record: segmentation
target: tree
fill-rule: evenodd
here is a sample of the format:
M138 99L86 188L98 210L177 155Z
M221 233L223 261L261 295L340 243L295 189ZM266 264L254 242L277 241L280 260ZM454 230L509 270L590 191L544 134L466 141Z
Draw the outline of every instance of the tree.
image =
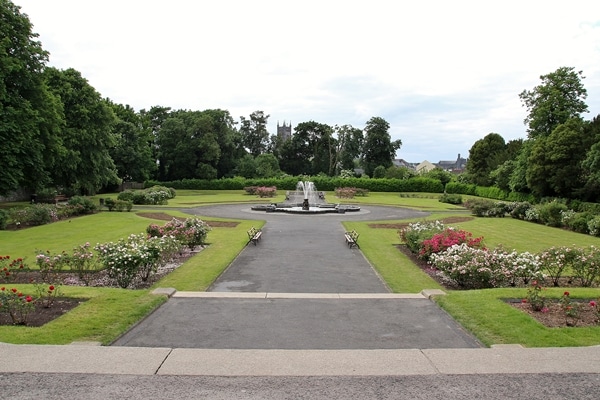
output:
M112 128L116 121L115 116L108 104L80 73L74 69L60 70L53 68L48 68L43 72L49 88L62 102L64 111L65 125L61 132L62 142L66 150L61 156L60 161L53 170L53 178L55 184L71 190L75 193L88 194L93 194L105 185L118 183L117 171L109 152L115 144Z
M257 175L257 169L256 162L254 158L251 154L246 154L238 161L235 172L236 172L236 175L246 178L255 178Z
M197 178L202 179L213 179L217 177L216 165L221 154L216 132L212 128L211 116L204 112L179 110L171 113L167 119L163 122L159 131L157 140L159 161L161 167L159 179L165 181Z
M584 185L582 192L582 199L587 201L596 202L600 201L600 115L598 115L589 122L584 128L586 137L590 138L593 143L587 153L585 158L582 163L582 170Z
M396 151L400 149L402 144L401 140L391 141L391 137L389 133L389 123L380 117L372 117L366 124L364 129L365 137L362 156L362 161L365 172L368 176L372 176L376 167L382 166L386 169L393 165L392 161L395 157Z
M548 137L540 137L534 141L528 161L528 167L526 176L528 185L534 195L539 197L550 196L556 196L568 198L574 198L573 194L579 192L583 184L581 180L582 174L581 164L589 147L589 143L586 139L583 128L584 124L580 118L571 118L567 122L556 127Z
M318 123L314 121L299 123L294 130L295 132L291 139L286 141L282 147L280 159L281 169L287 173L293 175L314 175L322 173L334 175L336 158L335 159L336 140L332 135L333 130L329 125Z
M584 77L582 71L576 72L573 67L560 67L554 72L540 76L542 83L530 91L524 90L519 96L527 110L528 114L524 121L528 128L528 136L532 139L542 136L549 136L557 126L564 123L571 118L580 117L582 113L588 111L588 107L584 101L588 94L581 81Z
M256 159L256 176L262 178L266 178L275 177L280 174L280 170L279 163L276 157L272 154L260 154Z
M266 152L269 144L269 134L266 127L268 121L269 115L265 115L263 111L256 111L250 114L250 119L248 120L241 116L240 119L240 131L243 145L247 150L251 154L255 157Z
M354 170L354 161L360 157L364 138L362 130L355 128L350 125L343 125L341 126L335 126L334 130L337 136L337 142L338 146L336 154L336 166L339 166L340 170Z
M507 146L503 137L496 133L490 133L482 139L476 141L471 148L469 152L469 161L467 165L467 171L470 181L475 184L481 186L489 186L493 183L490 177L490 173L505 161L507 157Z
M9 1L0 0L0 170L0 194L6 194L20 187L40 188L50 183L49 169L58 163L57 159L63 150L60 138L57 134L63 124L61 103L46 87L42 73L48 60L48 53L42 49L41 43L35 39L39 36L32 32L32 25L27 16L20 13L20 8Z
M116 122L113 128L113 134L115 138L115 146L110 149L110 154L115 164L119 178L124 181L130 181L143 182L149 179L151 175L156 169L156 164L153 158L152 152L153 140L151 132L149 128L145 128L142 122L142 116L134 111L131 107L113 103L108 99L108 104L112 109L116 117Z

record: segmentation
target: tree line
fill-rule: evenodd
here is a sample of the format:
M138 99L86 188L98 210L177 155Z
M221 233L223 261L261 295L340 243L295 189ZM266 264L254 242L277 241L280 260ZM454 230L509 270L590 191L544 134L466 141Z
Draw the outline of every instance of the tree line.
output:
M333 127L312 121L299 123L291 140L284 141L267 131L268 116L262 111L253 112L248 118L240 117L239 126L227 110L174 110L168 107L156 106L138 111L101 96L79 72L71 68L63 70L47 66L49 55L42 47L27 15L20 13L20 8L7 0L0 0L1 13L0 40L1 81L0 86L0 139L2 146L0 153L0 194L5 194L19 188L25 188L33 191L51 187L74 193L91 194L124 181L199 179L215 179L234 176L255 177L269 177L284 173L294 175L339 174L342 169L354 169L356 160L360 159L368 175L379 165L389 167L402 141L391 141L388 123L381 117L370 118L363 130L347 125Z
M498 133L491 133L474 143L470 150L466 174L460 178L466 182L484 186L495 186L507 192L529 193L538 199L553 198L575 199L597 203L600 198L600 115L588 120L583 119L582 114L589 111L586 102L587 92L582 81L584 77L582 71L577 71L572 67L560 67L556 71L540 76L541 83L530 90L524 90L519 96L528 112L524 122L527 127L527 138L505 142L504 138Z

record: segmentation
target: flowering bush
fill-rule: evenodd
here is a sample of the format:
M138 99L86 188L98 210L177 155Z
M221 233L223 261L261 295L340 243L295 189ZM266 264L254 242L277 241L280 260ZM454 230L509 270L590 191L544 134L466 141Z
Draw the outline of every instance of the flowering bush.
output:
M450 227L443 230L442 232L434 234L430 239L423 240L419 249L418 256L423 259L428 260L432 254L442 252L455 245L465 244L469 247L475 248L479 248L483 247L482 241L484 237L474 238L473 237L472 233L462 230L458 230Z
M36 308L32 297L24 294L15 288L9 290L4 287L0 287L0 312L5 312L9 314L14 325L26 325L28 314Z
M571 264L571 268L573 272L573 276L574 280L579 282L579 286L588 287L594 285L594 283L600 279L600 252L598 248L594 246L590 246L587 250L583 250L576 253L576 257Z
M87 243L74 248L73 252L68 261L68 265L72 271L76 272L80 280L87 286L91 279L92 274L99 270L100 266L96 259L95 255L92 251L90 243L86 242Z
M588 230L590 235L595 236L600 236L600 215L596 216L588 221Z
M10 219L19 225L26 225L33 226L42 225L57 221L59 220L58 209L56 205L44 204L34 204L23 208L14 208L10 210Z
M546 307L546 299L543 293L544 289L537 281L533 281L527 292L527 297L524 302L528 303L534 311L543 311Z
M418 253L423 241L432 237L436 234L445 230L444 224L440 221L436 220L437 221L430 221L411 223L405 228L397 232L401 239L413 253Z
M40 283L57 284L59 283L58 273L68 266L70 261L70 256L64 251L59 254L54 255L48 250L44 252L37 250L36 263L40 272L41 281Z
M174 236L183 245L188 246L192 251L197 246L204 244L207 235L210 230L210 226L199 218L193 217L182 221L176 218L174 218L161 227L155 224L152 224L147 227L146 231L150 237Z
M147 281L157 270L158 268L172 258L175 253L179 251L181 244L175 237L169 235L162 237L149 237L143 234L132 234L128 238L122 239L117 242L111 242L104 244L99 244L95 246L99 259L107 270L108 276L116 282L119 287L126 288L131 284L133 280L137 277L143 281Z
M565 322L567 326L576 326L579 320L580 316L580 308L581 304L577 302L572 301L570 297L570 292L565 291L559 302L563 311L565 318Z
M60 291L59 287L52 284L48 285L43 283L36 283L35 285L38 298L38 301L40 301L43 307L48 308L52 306L56 297L60 296Z
M335 188L335 196L339 198L344 198L351 199L355 197L357 193L357 189L352 187L345 187L341 188Z
M539 255L541 267L551 280L554 286L558 286L560 285L559 281L562 276L564 271L569 267L574 267L576 263L583 256L583 250L579 248L563 247L553 247L543 251Z
M471 247L466 242L452 246L441 253L432 253L429 263L460 287L465 289L498 287L505 286L514 286L518 283L522 282L526 283L531 279L542 276L539 270L539 264L535 256L529 253L507 252L500 248L493 250Z
M274 187L270 187L260 186L262 187L257 187L255 190L255 194L259 196L260 198L271 197L275 197L277 188L273 186Z
M26 266L22 258L11 259L7 254L6 256L0 256L0 271L5 281L9 281L14 279L17 274L22 271L26 270Z

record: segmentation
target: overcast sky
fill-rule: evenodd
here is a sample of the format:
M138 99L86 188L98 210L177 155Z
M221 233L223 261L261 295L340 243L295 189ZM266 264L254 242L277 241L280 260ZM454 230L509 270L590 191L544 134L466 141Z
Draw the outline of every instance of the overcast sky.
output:
M76 68L102 96L138 110L159 106L190 110L227 109L236 121L259 109L270 115L269 132L274 134L278 123L315 121L333 126L347 124L360 128L375 115L389 121L391 138L404 142L397 156L411 162L450 160L467 156L473 143L494 131L508 140L527 137L523 120L527 114L518 96L524 89L530 90L540 83L539 77L565 65L583 71L589 109L586 120L600 114L600 0L493 1L434 0L428 1L338 0L222 0L214 1L192 0L13 0L30 19L44 49L50 52L50 65L61 69Z

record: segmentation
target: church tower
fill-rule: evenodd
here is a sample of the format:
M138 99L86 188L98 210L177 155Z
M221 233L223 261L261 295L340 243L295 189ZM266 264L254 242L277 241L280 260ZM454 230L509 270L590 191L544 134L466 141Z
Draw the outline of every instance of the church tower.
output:
M291 121L287 126L284 120L282 127L279 124L279 122L277 122L277 136L282 139L282 143L292 138L292 128Z

